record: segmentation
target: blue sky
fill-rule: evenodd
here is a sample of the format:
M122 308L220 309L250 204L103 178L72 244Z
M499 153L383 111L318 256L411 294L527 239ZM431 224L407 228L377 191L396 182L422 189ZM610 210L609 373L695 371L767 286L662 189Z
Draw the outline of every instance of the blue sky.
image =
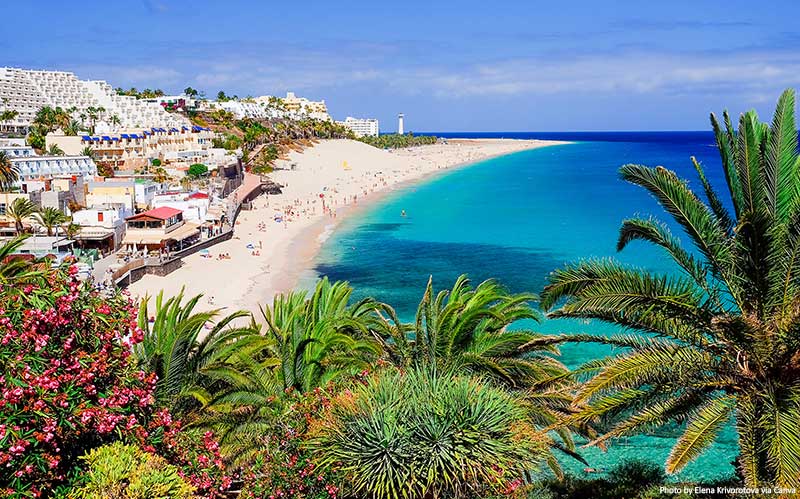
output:
M0 64L16 67L69 70L86 79L105 79L115 86L161 88L174 93L190 85L214 96L218 90L240 95L284 94L288 89L313 99L324 98L335 119L348 115L380 118L382 130L394 129L396 113L405 112L407 130L436 131L707 130L709 112L728 108L734 114L753 107L767 117L782 88L800 85L800 2L685 1L472 1L406 0L390 2L316 1L175 1L169 0L83 1L4 1Z

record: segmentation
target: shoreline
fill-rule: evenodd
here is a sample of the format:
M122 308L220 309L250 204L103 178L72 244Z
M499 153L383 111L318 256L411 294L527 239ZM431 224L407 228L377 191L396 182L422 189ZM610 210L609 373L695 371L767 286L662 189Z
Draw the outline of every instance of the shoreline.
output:
M372 207L390 194L424 183L447 172L451 172L494 158L532 149L570 143L562 141L503 139L451 139L447 143L396 150L389 152L355 141L323 141L301 152L294 152L278 165L291 168L277 170L272 174L274 181L286 185L282 195L260 196L253 202L256 209L242 212L237 220L234 238L210 248L212 254L227 253L233 257L229 260L204 259L196 254L186 258L181 268L165 277L147 276L130 286L131 296L154 297L162 288L167 296L176 294L185 286L187 297L202 293L206 298L198 302L198 311L221 307L228 313L237 310L251 311L258 319L262 305L271 305L275 295L295 289L312 270L314 262L325 241L344 221ZM272 212L282 212L274 205L290 200L294 203L287 215L289 223L275 225ZM329 212L318 211L317 193L324 191L329 197ZM351 159L352 165L347 175L330 165L341 162L343 157L345 166ZM249 239L257 251L242 250ZM260 237L268 238L265 245L263 240L254 241Z

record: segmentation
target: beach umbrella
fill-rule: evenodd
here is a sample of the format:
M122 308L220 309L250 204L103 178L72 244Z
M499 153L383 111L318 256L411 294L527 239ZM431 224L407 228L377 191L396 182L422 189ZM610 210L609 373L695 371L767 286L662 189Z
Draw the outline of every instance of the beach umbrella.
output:
M248 243L246 246L247 249L253 250L255 248L253 244L252 243Z

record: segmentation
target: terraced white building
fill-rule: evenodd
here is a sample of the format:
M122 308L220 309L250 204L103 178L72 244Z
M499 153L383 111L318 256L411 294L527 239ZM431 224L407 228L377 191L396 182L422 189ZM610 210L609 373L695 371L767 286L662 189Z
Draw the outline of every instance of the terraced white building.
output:
M97 175L97 167L91 157L82 155L42 156L36 155L35 151L29 146L6 146L0 145L0 151L5 152L18 172L19 180L15 183L19 186L22 182L45 179L63 176L71 176L82 177L87 180Z
M104 81L93 81L79 80L72 72L35 70L3 67L0 71L0 112L13 109L19 113L15 119L10 122L1 124L5 128L20 132L28 127L41 107L48 105L65 109L76 108L73 117L77 118L90 107L106 109L98 119L107 122L115 115L119 120L118 127L123 128L160 127L178 127L190 124L187 119L179 115L169 113L158 103L144 101L131 96L117 95L110 84Z

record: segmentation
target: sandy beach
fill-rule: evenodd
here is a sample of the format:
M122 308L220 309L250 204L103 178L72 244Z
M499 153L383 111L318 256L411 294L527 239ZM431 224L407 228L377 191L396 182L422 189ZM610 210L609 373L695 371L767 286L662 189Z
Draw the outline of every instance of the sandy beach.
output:
M167 297L176 294L185 286L187 295L204 294L198 309L223 308L229 311L244 309L257 314L260 306L270 303L275 295L293 289L302 275L309 270L326 234L333 230L342 219L378 200L391 191L439 172L512 152L559 144L554 141L495 139L460 139L438 144L391 151L381 150L357 141L345 140L323 141L301 152L292 152L288 159L279 161L271 179L284 186L282 194L257 197L252 210L242 211L237 220L233 239L210 248L210 257L194 254L184 259L182 267L165 277L147 275L129 287L133 297L154 296L163 289ZM219 254L230 255L225 259L218 259Z

